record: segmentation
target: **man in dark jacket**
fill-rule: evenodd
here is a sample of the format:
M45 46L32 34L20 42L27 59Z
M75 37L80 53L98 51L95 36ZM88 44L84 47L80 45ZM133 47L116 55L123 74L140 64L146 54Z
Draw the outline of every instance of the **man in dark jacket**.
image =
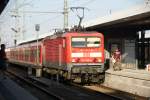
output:
M0 55L0 70L3 75L5 74L6 68L6 63L7 59L5 49L5 44L1 44Z

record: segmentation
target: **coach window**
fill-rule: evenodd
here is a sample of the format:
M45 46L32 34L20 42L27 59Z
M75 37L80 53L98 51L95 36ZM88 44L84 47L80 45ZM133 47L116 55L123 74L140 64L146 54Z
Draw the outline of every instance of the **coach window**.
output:
M27 59L27 50L25 48L25 62Z
M37 53L37 49L35 47L34 49L34 57L36 58Z
M27 50L27 55L29 61L30 52L29 47Z

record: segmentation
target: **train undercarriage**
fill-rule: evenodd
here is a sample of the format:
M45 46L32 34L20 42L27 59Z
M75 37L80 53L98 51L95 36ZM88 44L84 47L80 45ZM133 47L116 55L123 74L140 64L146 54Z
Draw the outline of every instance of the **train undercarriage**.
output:
M93 67L89 66L88 67L86 66L74 66L76 67L72 67L70 71L66 70L64 70L53 68L44 68L44 71L48 74L54 79L58 81L67 81L65 80L77 83L85 84L92 83L102 83L104 80L104 70L103 66L99 67L100 66L91 66Z

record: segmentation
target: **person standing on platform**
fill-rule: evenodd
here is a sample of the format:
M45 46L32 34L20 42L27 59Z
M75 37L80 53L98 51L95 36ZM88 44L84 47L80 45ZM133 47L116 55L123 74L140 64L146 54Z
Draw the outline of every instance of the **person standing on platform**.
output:
M113 68L116 72L116 70L121 70L122 69L121 66L121 53L119 49L117 48L112 55L113 63Z
M5 49L5 44L1 44L0 55L0 71L2 75L2 77L6 77L4 76L5 74L5 72L7 68L6 69L7 65L7 62L6 64L7 60Z

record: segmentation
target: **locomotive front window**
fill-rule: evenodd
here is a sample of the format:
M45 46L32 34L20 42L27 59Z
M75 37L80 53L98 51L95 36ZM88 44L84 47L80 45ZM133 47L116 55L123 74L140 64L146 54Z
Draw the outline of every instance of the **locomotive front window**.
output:
M74 47L99 47L100 45L100 40L101 42L100 38L96 37L73 37L72 40L72 44L71 42L73 48Z
M86 38L81 38L76 37L72 38L72 47L86 47Z
M90 37L88 38L87 39L87 47L96 47L100 46L100 38L94 37Z

